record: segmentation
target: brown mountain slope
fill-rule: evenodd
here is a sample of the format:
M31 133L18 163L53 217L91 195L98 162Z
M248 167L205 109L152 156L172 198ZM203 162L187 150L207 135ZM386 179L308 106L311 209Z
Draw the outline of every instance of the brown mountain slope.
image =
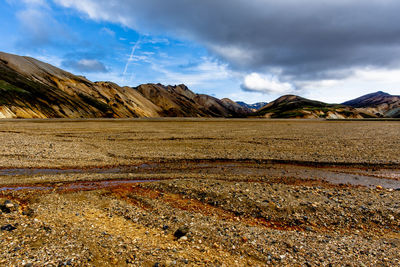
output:
M253 110L243 105L228 98L225 98L221 99L221 101L224 106L234 111L239 114L248 114L253 112L256 110Z
M3 92L0 100L2 117L43 118L52 118L61 117L72 118L119 117L150 117L157 116L160 109L138 93L132 89L122 88L115 84L103 82L99 83L93 83L85 78L80 76L76 76L46 63L27 57L22 57L4 53L0 53L0 85Z
M202 97L192 92L184 85L175 86L149 85L142 85L137 88L121 87L111 82L98 82L94 83L81 76L77 76L48 64L29 57L24 57L0 52L0 118L56 118L60 117L75 118L114 117L113 118L178 116L183 117L232 117L238 115L236 111L220 104L220 100L206 96L209 101L202 101Z
M92 105L86 105L84 101L78 97L73 97L61 90L55 87L39 81L34 77L35 73L28 75L26 71L19 72L15 70L17 67L13 61L17 57L5 57L4 54L0 54L0 117L5 118L21 117L26 118L74 117L86 117L107 116L109 111L106 107L102 108L101 103L93 102L94 105L98 104L98 108ZM25 65L25 69L31 68L30 63L27 59ZM18 59L19 62L24 59Z
M146 98L161 109L161 113L163 116L178 117L199 117L208 116L203 112L202 112L193 100L191 100L192 93L189 89L185 90L182 85L176 86L164 86L160 84L144 84L134 88L139 92Z
M219 99L206 95L196 94L191 91L183 84L174 86L164 86L160 84L145 84L134 88L138 91L145 97L161 108L163 116L192 117L236 117L246 115L245 111L240 110L236 110L225 104Z
M363 111L368 112L375 114L380 117L384 117L399 118L400 116L400 96L391 95L382 91L378 91L378 92L365 95L355 99L342 103L345 105L351 106Z
M197 103L202 106L204 111L212 112L210 113L214 115L212 116L225 117L232 117L231 113L236 113L235 116L238 116L247 114L248 113L244 110L238 109L233 105L227 105L228 101L227 100L223 101L211 96L203 94L198 94L194 99L196 103Z
M219 99L206 95L194 93L184 85L166 86L159 84L144 84L135 88L127 87L122 87L110 82L92 82L81 76L77 76L51 65L29 57L24 57L0 52L0 118L96 118L106 117L117 118L150 117L245 117L249 115L273 118L352 118L383 117L400 117L400 96L394 96L381 92L367 95L340 105L331 104L315 101L292 95L283 96L263 107L254 113L245 105L241 105L229 99Z
M318 101L311 100L294 95L285 95L269 103L265 106L257 111L255 115L271 118L323 118L334 119L357 118L363 118L376 117L373 115L368 113L360 112L354 108L342 105L333 104L329 104Z

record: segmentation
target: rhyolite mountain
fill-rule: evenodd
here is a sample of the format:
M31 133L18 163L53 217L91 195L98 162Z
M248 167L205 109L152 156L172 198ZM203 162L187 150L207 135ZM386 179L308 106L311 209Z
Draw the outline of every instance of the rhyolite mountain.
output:
M345 105L351 106L358 109L358 110L362 110L366 112L373 113L379 117L398 118L400 117L400 96L393 95L380 91L374 93L368 94L352 100L342 103Z
M226 98L220 99L207 95L195 93L184 85L166 86L159 84L145 84L135 87L120 86L111 82L92 82L82 76L77 76L58 68L30 57L26 57L0 52L0 118L123 118L146 117L223 117L227 118L240 117L297 118L325 118L340 119L353 118L400 117L400 96L394 96L381 92L367 95L341 104L329 104L292 95L283 96L269 103L262 102L249 105L242 102L235 102Z
M101 117L118 118L141 117L240 117L247 115L247 110L243 109L229 101L225 101L206 95L195 94L184 85L166 86L159 84L149 84L141 85L135 88L129 87L121 87L111 82L92 82L81 76L77 76L53 66L30 57L24 57L0 52L0 118L94 118Z
M202 94L197 94L188 89L185 85L171 86L166 86L159 84L144 84L132 89L137 91L162 110L159 112L161 116L172 117L244 117L248 112L246 109L240 108L240 106L231 100L222 99L221 100L211 96Z
M328 104L323 102L311 100L294 95L285 95L269 103L260 109L255 114L256 116L260 116L268 118L309 118L307 119L316 118L338 119L357 118L369 118L376 116L367 112L359 111L356 109L348 106L336 104Z

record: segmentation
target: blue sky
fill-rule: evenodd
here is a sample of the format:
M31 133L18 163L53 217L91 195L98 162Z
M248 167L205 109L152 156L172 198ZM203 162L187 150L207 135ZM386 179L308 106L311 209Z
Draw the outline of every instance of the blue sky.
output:
M94 81L105 80L116 82L120 85L136 86L143 83L185 84L197 93L204 93L221 98L226 97L251 103L272 100L281 95L290 93L328 102L341 102L368 93L380 90L395 94L400 94L400 50L398 14L400 6L396 1L387 0L383 6L380 1L372 0L367 3L359 0L341 1L327 1L323 6L317 0L303 0L302 5L309 8L301 8L297 1L225 0L214 1L154 0L7 0L0 2L0 33L3 40L0 44L0 51L34 57ZM360 12L355 16L351 11L356 9Z
M227 64L220 61L208 52L204 47L189 40L179 40L170 36L144 34L117 23L93 20L73 9L65 8L50 1L0 1L1 20L0 34L8 41L0 43L0 50L5 52L34 57L76 74L83 75L93 81L104 80L116 82L120 85L136 86L143 83L186 84L195 92L209 94L220 98L229 97L252 102L264 99L264 94L244 93L240 87L240 79L227 69Z

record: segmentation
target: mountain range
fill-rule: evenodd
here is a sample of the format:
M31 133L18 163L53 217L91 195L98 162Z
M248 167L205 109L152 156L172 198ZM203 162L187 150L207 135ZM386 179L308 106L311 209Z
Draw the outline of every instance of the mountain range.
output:
M252 104L248 104L244 102L240 101L237 101L238 104L248 109L253 112L255 112L261 108L268 104L268 102L260 102Z
M355 99L345 102L342 104L356 108L359 110L374 114L378 117L399 118L400 116L400 96L391 95L382 91L378 91L378 92L370 94L365 95Z
M220 100L211 96L196 94L189 90L185 85L165 86L158 84L145 84L134 88L130 87L121 87L111 82L92 82L81 76L77 76L53 66L30 57L23 57L0 52L0 117L5 118L92 118L101 117L118 118L141 117L241 117L249 113L247 109L232 101L226 100Z
M0 118L124 118L147 117L223 117L227 118L242 117L293 118L376 118L383 117L396 118L400 117L400 96L393 96L383 92L374 93L340 104L329 104L292 95L283 96L269 103L263 102L252 104L248 104L241 102L235 102L227 98L220 99L204 94L196 94L184 85L165 86L161 84L145 84L134 87L120 86L111 82L92 82L82 76L77 76L51 65L30 57L26 57L0 52Z

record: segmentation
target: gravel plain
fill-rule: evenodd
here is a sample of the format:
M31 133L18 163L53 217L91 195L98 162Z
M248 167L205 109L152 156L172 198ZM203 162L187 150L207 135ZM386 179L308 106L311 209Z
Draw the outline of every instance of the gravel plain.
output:
M391 163L396 164L400 163L400 123L396 121L340 121L239 119L235 120L219 119L164 119L104 120L97 120L0 120L0 167L71 167L96 167L150 162L166 159L274 159L319 162L354 162L384 164Z
M400 266L400 193L399 160L400 124L396 122L366 122L238 120L161 120L23 121L0 121L0 210L0 265L7 266L332 266Z

